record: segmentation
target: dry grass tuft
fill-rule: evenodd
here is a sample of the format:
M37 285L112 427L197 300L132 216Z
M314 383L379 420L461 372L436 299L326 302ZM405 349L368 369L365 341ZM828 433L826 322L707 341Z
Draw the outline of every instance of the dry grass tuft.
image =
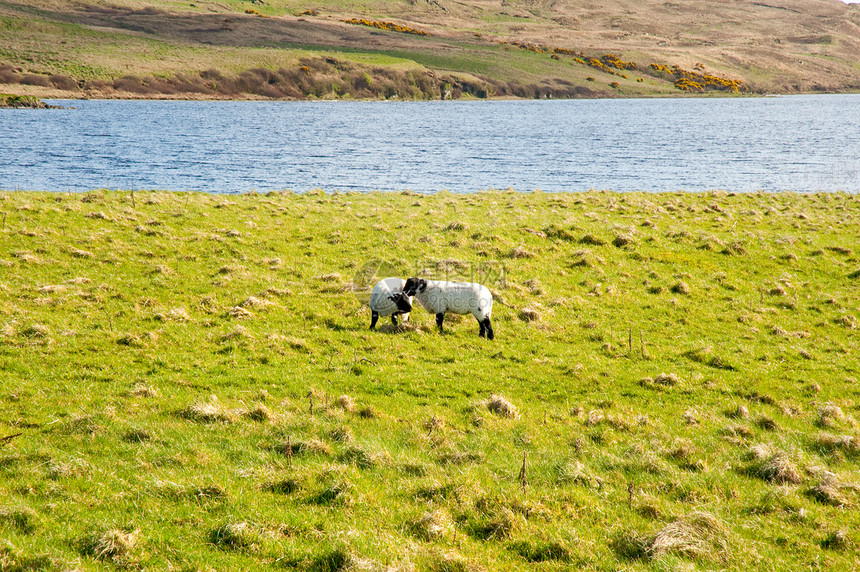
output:
M214 501L218 502L227 500L228 496L226 490L221 486L217 484L210 484L208 485L198 486L190 488L187 492L187 497L196 502L202 503Z
M305 442L304 441L290 442L290 449L292 454L311 454L315 455L328 456L332 454L332 448L325 442L316 439L312 439ZM289 454L286 443L278 443L272 449L282 454Z
M537 296L541 295L545 293L545 289L543 285L538 278L533 278L522 282L524 286L529 289L529 291L532 295Z
M750 448L750 455L753 459L753 463L746 470L748 474L774 484L799 484L802 480L801 474L787 453L781 451L771 452L769 448L763 445Z
M454 523L450 515L443 509L438 509L426 513L417 519L408 523L407 528L411 534L425 541L439 541L447 539L454 535Z
M492 394L486 404L487 409L494 414L502 417L515 419L519 417L519 413L516 407L509 401L500 395Z
M767 415L763 414L759 415L755 422L757 426L767 431L775 431L779 430L779 426L777 422L771 417Z
M245 319L250 318L254 315L250 311L240 306L236 306L227 311L227 315L235 319Z
M230 331L220 336L219 339L221 342L225 342L234 341L242 339L254 339L253 335L243 326L238 326Z
M596 237L590 234L586 234L578 241L582 244L597 246L602 246L607 244L606 241L598 237Z
M673 387L681 383L680 377L674 373L659 373L652 381L657 385L668 386Z
M619 248L635 244L635 238L630 233L625 235L617 235L613 240L612 244Z
M367 419L374 419L379 417L379 414L375 407L371 405L369 405L357 411L360 418Z
M423 424L423 428L430 433L445 428L445 421L443 418L433 415Z
M354 400L348 395L342 395L335 400L334 406L341 409L346 412L355 412L356 408Z
M820 433L815 440L815 444L820 448L828 452L840 451L845 454L852 457L860 454L860 440L853 436L847 435L835 435L827 433Z
M354 437L353 433L349 427L343 426L345 427L339 427L331 430L329 434L330 437L333 441L341 443L349 443L354 441Z
M590 427L595 426L605 420L605 416L603 412L599 410L593 410L589 412L585 421L585 425Z
M173 321L180 322L187 322L191 320L191 318L186 309L182 307L175 307L170 310L166 315L168 319Z
M843 491L851 491L856 492L859 487L857 485L842 483L836 474L828 471L823 471L819 483L808 490L806 494L819 503L832 506L849 507L854 505Z
M254 421L263 422L269 421L273 418L273 414L270 409L260 402L244 413L244 416Z
M513 249L509 255L509 257L514 259L533 258L537 255L534 253L526 249L521 245Z
M536 322L540 320L540 313L536 308L532 307L526 307L521 310L519 314L520 319L525 322Z
M273 302L253 296L249 296L246 300L242 301L238 306L244 308L257 308L259 309L269 307Z
M91 534L83 538L80 543L80 551L82 555L91 557L101 561L110 562L120 567L127 567L132 564L131 553L137 544L139 537L139 532L135 530L110 529L102 533Z
M726 416L730 418L741 419L747 419L750 414L748 408L743 405L738 404L735 409L726 412Z
M236 550L248 548L255 544L258 535L254 530L251 524L244 522L228 523L220 526L210 531L208 535L208 542L218 548L228 550Z
M196 402L184 409L178 412L179 417L189 420L201 423L226 422L231 422L235 421L235 416L230 412L221 407L213 396L209 402Z
M725 560L728 556L728 532L726 526L712 514L697 511L666 525L649 541L645 553L649 559L656 559L668 554L676 554L681 556L711 560Z
M679 281L670 288L670 291L677 294L685 295L689 295L691 291L689 286L685 282Z
M834 404L827 403L818 409L818 418L817 423L820 427L829 428L835 427L837 424L845 419L845 415L842 409Z
M838 530L827 535L820 543L821 547L825 549L836 550L843 550L852 547L853 545L848 535L844 531Z
M37 513L32 509L28 507L22 507L12 508L4 506L0 506L0 523L11 526L16 529L21 533L27 535L32 534L37 530L38 517ZM6 570L3 567L2 555L0 555L0 570Z
M338 272L334 272L325 275L317 276L317 280L325 282L342 282L342 277Z
M40 324L31 324L22 327L18 332L18 335L24 338L31 339L44 339L50 337L50 330L47 326Z
M303 485L302 481L292 478L288 479L284 479L277 481L271 481L262 485L263 490L274 493L287 495L292 494L302 489Z
M88 251L82 250L72 247L68 251L71 256L78 258L93 258L94 254Z

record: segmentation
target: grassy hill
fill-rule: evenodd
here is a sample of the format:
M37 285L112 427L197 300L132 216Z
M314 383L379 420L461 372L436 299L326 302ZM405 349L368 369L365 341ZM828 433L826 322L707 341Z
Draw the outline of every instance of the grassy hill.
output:
M0 90L36 96L160 97L373 98L654 96L715 90L790 93L817 91L857 91L860 87L860 7L835 0L780 0L772 2L694 0L680 3L623 0L602 5L581 1L503 1L402 0L391 2L316 2L277 0L170 1L166 0L64 1L9 0L0 2Z
M467 196L396 194L214 195L100 191L84 194L0 193L0 570L132 569L477 570L854 570L860 567L860 448L858 441L860 262L856 232L860 201L846 194L559 194L490 192ZM449 319L443 336L433 329L433 318L417 308L406 327L368 331L369 312L362 302L378 276L411 274L479 280L495 291L494 341L479 339L473 318Z

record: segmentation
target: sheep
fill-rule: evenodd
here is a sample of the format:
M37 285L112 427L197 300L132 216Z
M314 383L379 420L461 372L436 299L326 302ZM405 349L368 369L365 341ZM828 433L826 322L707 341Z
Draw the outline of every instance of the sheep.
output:
M472 314L477 320L480 327L479 336L494 340L494 334L491 324L491 315L493 299L489 289L482 285L474 283L459 283L455 282L427 280L414 277L407 280L403 289L406 296L415 296L419 302L428 312L435 314L440 333L443 332L443 321L445 312L460 314Z
M372 290L369 304L372 314L370 329L374 329L380 315L385 316L391 315L392 325L398 325L397 315L403 315L403 320L407 321L412 308L412 297L405 294L404 289L405 282L402 278L390 277L379 281Z

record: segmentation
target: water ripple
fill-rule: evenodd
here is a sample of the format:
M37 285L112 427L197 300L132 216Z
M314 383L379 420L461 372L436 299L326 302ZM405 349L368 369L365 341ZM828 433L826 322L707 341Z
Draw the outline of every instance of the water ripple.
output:
M757 191L860 191L860 95L816 96L774 98L468 102L183 102L149 101L52 101L69 109L35 113L28 110L2 110L0 121L0 189L87 190L97 188L150 188L232 193L254 190L396 190L474 192L492 187L523 190L574 191L602 188L620 191L712 190Z

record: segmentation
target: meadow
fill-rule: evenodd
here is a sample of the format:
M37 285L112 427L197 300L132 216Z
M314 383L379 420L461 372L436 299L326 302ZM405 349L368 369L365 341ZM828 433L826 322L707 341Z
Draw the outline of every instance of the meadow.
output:
M472 195L396 193L279 193L234 195L100 190L82 194L0 191L0 570L246 570L263 568L314 570L852 570L860 567L860 442L858 438L860 326L860 197L851 194L611 193L480 192ZM473 317L446 317L446 332L437 333L432 316L416 307L406 325L368 330L371 315L365 303L374 281L388 275L475 280L493 290L495 341L481 340Z

